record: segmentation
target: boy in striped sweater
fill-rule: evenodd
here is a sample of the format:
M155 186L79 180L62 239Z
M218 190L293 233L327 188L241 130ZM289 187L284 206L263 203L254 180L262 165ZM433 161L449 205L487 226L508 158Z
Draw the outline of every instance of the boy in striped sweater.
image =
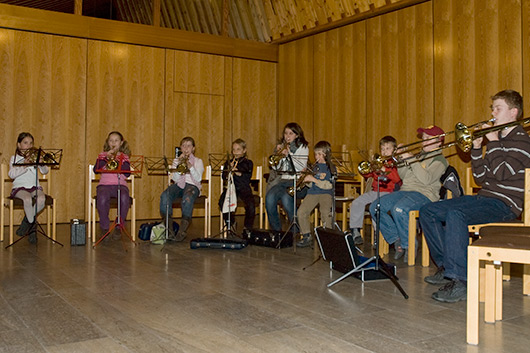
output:
M525 168L530 167L530 138L522 126L515 125L485 134L488 141L483 154L482 137L474 139L471 154L471 160L473 175L476 181L482 188L476 196L469 195L425 205L420 210L420 223L423 229L432 258L439 270L433 275L425 277L425 282L436 285L447 284L431 295L433 299L443 302L456 302L467 298L467 247L469 243L468 225L507 221L515 219L523 212ZM495 119L494 126L513 122L522 117L523 100L520 94L512 90L503 90L492 97L492 115Z

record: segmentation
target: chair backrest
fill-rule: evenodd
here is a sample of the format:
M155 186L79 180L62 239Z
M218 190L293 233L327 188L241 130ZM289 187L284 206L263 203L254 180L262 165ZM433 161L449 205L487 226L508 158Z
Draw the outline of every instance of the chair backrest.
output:
M472 195L476 194L478 188L480 190L480 186L476 184L472 173L472 169L473 168L470 167L466 168L466 174L465 191L465 195Z
M8 176L7 165L3 163L2 163L0 168L1 168L0 172L1 176L0 185L0 194L1 202L4 203L6 198L9 194L6 190L6 185L9 180L10 180Z

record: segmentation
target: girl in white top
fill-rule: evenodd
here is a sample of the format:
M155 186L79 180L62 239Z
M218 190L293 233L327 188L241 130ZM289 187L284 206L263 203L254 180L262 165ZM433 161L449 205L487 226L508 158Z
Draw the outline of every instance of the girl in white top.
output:
M32 162L32 157L36 155L31 151L37 151L33 148L34 144L34 137L28 132L23 132L18 135L16 154L10 157L10 168L8 174L13 181L11 197L18 198L23 201L25 216L16 234L22 236L29 232L29 238L30 243L36 243L35 222L35 206L33 200L35 193L37 189L37 197L36 201L37 209L37 214L44 208L45 202L45 195L41 186L39 185L36 166L32 165L23 165L23 164ZM38 166L42 174L47 174L49 170L47 166Z
M277 166L273 166L273 171L278 174L277 178L273 181L269 178L269 184L265 199L266 209L270 225L272 230L281 231L281 223L277 207L279 201L287 214L290 222L294 214L294 198L288 194L288 188L293 185L295 174L300 172L306 168L309 154L308 143L305 138L302 128L296 122L290 122L284 128L283 133L283 137L280 142L276 147L275 155L282 157ZM304 198L306 190L297 194L297 198Z

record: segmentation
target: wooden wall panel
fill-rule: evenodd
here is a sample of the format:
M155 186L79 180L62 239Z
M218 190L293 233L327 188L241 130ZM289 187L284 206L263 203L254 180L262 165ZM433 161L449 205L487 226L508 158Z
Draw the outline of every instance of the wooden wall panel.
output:
M160 156L164 154L163 134L164 122L164 94L165 54L163 49L89 40L88 55L86 133L86 153L87 163L94 163L98 154L103 148L104 141L110 131L117 130L121 132L130 145L133 155ZM145 169L143 175L136 182L137 216L141 218L158 217L158 204L159 196L167 181L160 177L148 175Z
M491 96L500 90L510 88L522 92L522 69L521 4L520 0L494 0L488 1L472 0L468 1L448 0L436 0L434 4L435 89L435 122L446 130L453 130L455 124L459 121L469 124L488 119L490 115ZM453 156L449 158L450 163L456 166L462 175L470 157L452 148L450 152Z
M282 137L282 130L286 123L293 122L297 122L302 128L307 139L313 144L314 97L313 68L313 37L310 37L280 46L280 50L278 86L279 92L278 100L279 114L276 134L278 138Z
M314 37L314 131L312 139L313 145L320 140L326 140L330 142L334 151L341 151L343 144L348 151L356 151L360 149L366 149L366 121L366 22L362 22L320 34ZM357 158L357 154L352 154L352 157Z
M278 129L277 122L277 107L276 103L277 95L275 82L276 76L276 65L274 64L243 59L233 59L233 107L231 141L224 148L231 149L230 143L237 138L242 138L246 141L249 155L256 165L262 165L267 170L267 158L276 142Z
M225 58L221 56L181 51L174 51L175 58L174 62L175 66L174 72L175 76L174 83L174 91L179 92L198 93L203 94L224 95L224 62Z
M0 120L2 128L0 142L3 163L9 163L10 156L15 153L17 135L23 131L30 131L35 139L35 146L46 148L62 148L64 152L60 169L53 171L55 191L51 191L58 201L58 220L63 222L75 217L84 218L84 199L79 193L79 186L83 185L84 147L85 143L84 124L86 85L86 40L4 29L0 29L0 112ZM22 212L16 216L22 219Z
M417 140L416 129L420 126L430 125L434 122L433 87L432 23L431 3L425 3L367 20L367 145L377 151L379 139L385 135L392 135L401 143L408 143Z
M166 94L166 107L164 127L165 152L168 156L174 154L174 147L179 145L181 139L186 136L192 136L196 143L196 156L202 159L205 166L209 164L208 154L226 151L224 131L229 123L230 117L225 118L225 100L224 81L219 82L219 77L224 78L230 82L232 77L225 77L226 61L232 60L224 57L215 57L205 54L198 54L195 58L200 64L193 69L197 76L201 76L203 72L215 72L215 77L210 77L210 80L195 79L189 80L187 86L181 85L183 91L173 92L171 88L176 86L173 80L178 80L182 75L174 73L187 64L179 61L187 56L180 52L169 50L167 54L166 77L166 86L168 90ZM219 179L214 178L214 197L219 193ZM196 87L201 87L201 93L193 92ZM212 209L215 210L216 205L212 203ZM199 86L196 82L201 82Z

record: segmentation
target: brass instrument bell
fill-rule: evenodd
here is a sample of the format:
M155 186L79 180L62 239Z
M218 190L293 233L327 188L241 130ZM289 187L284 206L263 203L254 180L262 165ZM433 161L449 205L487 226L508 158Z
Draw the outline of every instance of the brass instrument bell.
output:
M107 162L105 168L108 170L116 170L118 168L119 164L117 160L116 159L112 157L113 158L107 158Z
M183 158L182 156L176 168L176 172L177 172L181 174L185 174L190 172L190 170L187 164L188 164L188 157L184 156Z
M289 143L284 143L281 149L273 154L269 156L268 161L269 167L274 168L275 168L280 164L281 160L285 158L285 156L282 152L289 148Z
M364 161L360 162L358 166L358 170L361 175L366 175L371 173L380 171L384 166L387 166L388 162L388 161L384 159L385 158L378 154L375 154L372 159L371 161Z

